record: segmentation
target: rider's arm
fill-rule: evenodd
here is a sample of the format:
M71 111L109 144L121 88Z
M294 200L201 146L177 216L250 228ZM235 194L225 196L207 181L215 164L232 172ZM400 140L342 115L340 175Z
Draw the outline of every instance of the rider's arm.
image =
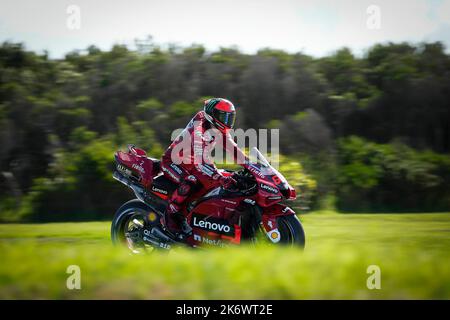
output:
M231 136L228 132L224 134L223 143L223 147L225 151L233 156L233 161L236 163L241 165L248 162L248 158L240 149Z
M196 165L203 162L203 156L204 144L203 139L204 129L203 124L205 120L203 115L199 112L193 119L193 123L192 144L194 156L194 164Z
M199 171L203 174L208 176L214 179L220 179L221 177L216 167L212 161L208 161L209 159L208 154L206 154L206 149L204 137L204 122L207 121L203 113L200 112L194 117L193 122L192 142L194 157L194 163L195 169Z

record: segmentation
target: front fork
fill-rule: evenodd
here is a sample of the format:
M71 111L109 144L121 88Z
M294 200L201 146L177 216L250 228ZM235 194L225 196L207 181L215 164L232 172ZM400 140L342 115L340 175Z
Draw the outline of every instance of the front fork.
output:
M278 243L281 239L281 235L278 229L278 225L277 218L281 216L295 215L295 212L290 208L284 205L280 204L275 204L275 205L262 209L261 218L261 225L269 240L273 243Z
M254 203L252 205L253 213L256 219L256 221L268 238L272 243L278 243L281 239L281 235L278 229L278 225L277 218L281 216L295 215L295 212L290 208L284 205L280 204L276 204L269 207L262 208Z

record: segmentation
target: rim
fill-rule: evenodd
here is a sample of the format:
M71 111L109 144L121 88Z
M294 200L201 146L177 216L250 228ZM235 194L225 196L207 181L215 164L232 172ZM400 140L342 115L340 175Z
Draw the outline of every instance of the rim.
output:
M152 251L153 247L144 243L142 239L143 228L147 225L147 213L141 211L137 209L131 209L129 213L128 212L124 218L124 223L122 223L117 231L117 236L119 241L124 244L134 253L140 253Z

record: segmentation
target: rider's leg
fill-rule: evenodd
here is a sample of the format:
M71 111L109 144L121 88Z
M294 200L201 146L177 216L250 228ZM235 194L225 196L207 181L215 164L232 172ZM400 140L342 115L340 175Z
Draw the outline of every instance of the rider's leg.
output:
M182 167L173 163L170 158L163 157L161 163L161 167L162 171L166 178L177 184L181 184L183 181L185 176L189 175L189 172ZM172 204L172 199L169 199L169 204L166 210L165 215L165 219L166 225L170 231L179 231L180 227L181 227L177 220L174 217L174 213L178 212L180 209L176 204Z
M188 234L192 232L192 230L187 222L185 217L182 212L182 206L184 202L190 194L193 188L197 183L197 179L189 173L187 169L180 165L176 165L169 159L164 159L163 157L161 167L163 172L166 177L174 182L179 184L178 188L175 191L170 197L168 206L165 214L166 224L169 230L173 232L180 230Z
M169 200L169 204L167 209L166 214L169 219L173 219L175 222L181 229L185 234L190 234L192 231L192 229L187 222L186 219L181 210L183 205L186 200L191 194L194 188L198 187L198 182L197 178L193 175L187 175L183 180L179 186L174 192ZM171 225L168 223L169 230Z
M191 234L192 230L181 210L184 203L188 197L192 194L193 190L201 186L203 187L207 187L213 183L214 179L206 174L195 166L187 166L183 168L183 169L190 173L182 178L182 180L179 186L171 196L168 207L166 212L168 216L173 218L181 228L185 234Z

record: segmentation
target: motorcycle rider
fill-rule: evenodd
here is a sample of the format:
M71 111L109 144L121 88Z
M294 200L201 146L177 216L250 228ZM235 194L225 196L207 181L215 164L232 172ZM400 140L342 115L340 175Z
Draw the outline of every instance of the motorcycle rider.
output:
M211 157L211 152L217 143L221 143L224 150L232 155L235 162L243 163L248 159L234 141L229 132L234 126L236 114L234 105L228 100L221 98L212 98L204 102L203 110L198 112L168 148L162 157L161 168L166 177L179 185L170 198L165 216L166 224L170 232L175 232L181 230L184 235L188 236L192 234L192 230L181 210L184 202L194 190L201 185L206 186L219 180L223 187L228 188L235 183L233 178L224 176L219 173Z

